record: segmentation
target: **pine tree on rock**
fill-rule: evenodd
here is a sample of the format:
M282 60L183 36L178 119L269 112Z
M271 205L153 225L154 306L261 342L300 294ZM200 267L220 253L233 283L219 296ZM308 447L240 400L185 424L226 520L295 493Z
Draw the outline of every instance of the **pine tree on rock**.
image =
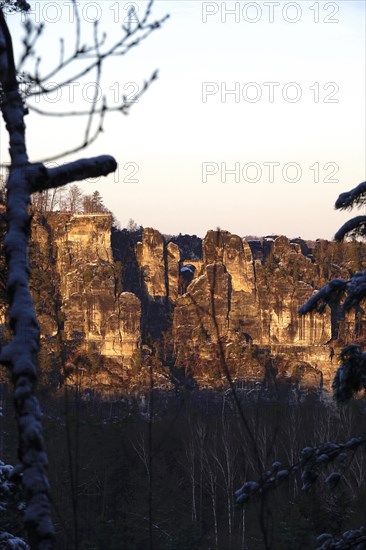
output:
M99 192L99 191L96 190L92 195L92 207L94 212L105 212L106 210L105 206L104 206L102 197Z

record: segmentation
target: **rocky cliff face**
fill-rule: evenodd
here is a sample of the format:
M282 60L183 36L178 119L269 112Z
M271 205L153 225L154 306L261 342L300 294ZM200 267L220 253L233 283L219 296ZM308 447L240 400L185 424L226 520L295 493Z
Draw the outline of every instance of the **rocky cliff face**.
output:
M340 322L338 310L301 317L297 313L300 306L331 277L344 277L366 266L366 248L358 243L337 244L319 240L312 251L299 238L292 243L284 236L248 242L226 231L209 231L201 244L197 237L180 236L167 243L159 231L149 228L131 235L126 230L111 232L112 218L107 214L74 215L69 213L51 213L46 216L35 216L33 221L31 258L32 268L32 289L40 322L43 342L41 359L63 357L59 369L64 374L82 371L85 386L123 388L139 387L148 381L148 367L153 363L162 385L170 384L171 372L179 368L202 386L223 385L226 379L224 370L228 368L234 380L273 382L281 378L306 387L329 386L336 367L336 360L331 361L330 352L359 335L363 321L350 316Z
M46 216L37 217L33 219L31 260L32 266L32 281L41 327L41 333L46 345L49 339L60 337L67 346L69 356L76 347L79 353L94 352L105 358L113 358L122 366L127 366L136 351L140 349L140 329L141 307L139 298L134 294L125 291L121 288L119 264L114 261L111 246L111 233L112 217L107 214L88 214L50 213Z
M279 237L271 243L265 260L254 259L252 251L248 243L230 233L209 231L203 243L203 263L201 276L188 287L187 293L178 300L174 313L173 332L177 359L184 365L187 355L191 363L197 365L201 377L206 378L205 368L199 368L207 360L219 374L221 365L218 359L217 342L219 338L224 348L226 360L235 376L246 379L249 372L252 379L262 380L267 377L269 368L273 369L282 376L294 378L294 372L303 371L302 381L310 377L320 379L320 371L324 371L327 384L332 375L329 371L329 343L331 336L330 311L323 315L298 316L298 309L312 294L319 278L316 264L302 254L300 247L291 245L286 237ZM218 322L213 324L212 307Z
M165 258L165 244L163 236L157 231L151 228L144 229L142 241L136 244L136 254L137 262L141 271L143 281L146 288L146 294L151 299L165 300L167 293L166 278L167 268Z

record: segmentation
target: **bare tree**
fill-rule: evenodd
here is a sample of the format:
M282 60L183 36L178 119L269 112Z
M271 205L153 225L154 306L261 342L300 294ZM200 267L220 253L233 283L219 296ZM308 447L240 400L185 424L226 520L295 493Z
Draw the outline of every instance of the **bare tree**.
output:
M60 188L69 183L95 177L105 176L117 169L115 158L106 155L77 161L53 168L48 168L42 163L31 163L28 157L25 135L25 115L30 111L57 117L66 116L85 116L87 121L83 139L80 144L68 150L55 154L52 158L61 158L68 154L82 150L95 140L103 128L103 120L108 110L117 110L126 115L131 105L125 97L119 107L109 107L104 96L99 104L97 95L88 110L76 112L46 112L31 105L31 98L37 95L50 93L95 71L96 85L100 83L103 64L109 56L123 56L143 40L166 19L150 22L152 1L148 2L143 18L131 17L123 27L123 37L110 47L106 47L106 36L100 36L98 23L94 25L94 40L90 46L81 43L80 32L80 18L77 8L77 2L73 2L76 26L75 50L67 57L64 42L60 41L60 60L56 67L42 75L40 59L36 54L36 44L43 31L43 25L35 25L28 19L25 23L24 51L16 68L12 39L3 10L28 12L30 5L24 0L0 0L0 104L9 137L10 164L7 185L7 232L5 240L5 249L8 268L7 289L10 303L9 317L13 338L1 351L0 361L9 368L14 386L14 399L19 441L18 453L20 464L16 471L21 476L26 500L25 522L30 548L44 550L53 548L55 536L52 520L47 471L47 456L43 437L40 406L35 394L37 379L37 354L39 347L39 328L29 287L28 251L30 228L29 206L32 194ZM82 69L79 64L72 77L63 80L52 89L46 86L50 79L56 79L65 68L70 68L73 62L82 59L86 62ZM139 97L157 76L156 71L140 90ZM36 59L34 70L26 69L27 63ZM94 117L98 117L97 129L92 132Z
M219 536L218 529L218 510L217 512L218 499L217 495L218 491L218 486L219 464L217 460L217 442L215 437L209 448L204 451L204 470L207 488L211 503L214 531L215 549L219 548L218 543Z
M34 193L32 197L32 204L37 212L45 212L50 210L50 204L51 194L49 190L45 190L45 191L37 193Z

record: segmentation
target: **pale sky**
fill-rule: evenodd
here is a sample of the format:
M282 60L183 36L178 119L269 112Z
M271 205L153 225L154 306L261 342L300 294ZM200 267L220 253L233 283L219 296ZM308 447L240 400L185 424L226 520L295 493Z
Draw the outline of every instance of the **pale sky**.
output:
M132 109L128 117L112 113L106 120L104 134L82 156L113 154L119 163L118 175L80 185L87 193L98 189L123 227L130 218L146 227L151 226L167 234L189 233L204 236L208 229L219 227L240 235L284 234L290 237L330 238L350 214L334 212L333 206L338 194L365 180L366 121L365 106L365 0L274 2L200 2L196 0L156 0L152 16L172 15L165 25L124 58L113 58L106 68L103 83L112 103L122 93L130 94L158 67L160 78ZM42 159L78 144L82 138L83 126L80 119L45 119L31 113L27 118L29 152L32 161ZM52 67L58 58L58 38L64 34L67 46L71 48L74 28L70 21L68 2L31 1L33 19L48 18L46 31L39 44L45 67ZM110 41L116 38L130 2L80 0L84 32L91 32L93 18L98 18ZM75 85L74 109L93 88L92 76ZM61 111L72 98L69 88L52 102L37 104ZM20 51L19 15L7 17L17 36L14 40L16 52ZM6 143L1 139L1 162L7 162ZM146 2L135 2L141 13ZM2 125L1 138L6 137Z

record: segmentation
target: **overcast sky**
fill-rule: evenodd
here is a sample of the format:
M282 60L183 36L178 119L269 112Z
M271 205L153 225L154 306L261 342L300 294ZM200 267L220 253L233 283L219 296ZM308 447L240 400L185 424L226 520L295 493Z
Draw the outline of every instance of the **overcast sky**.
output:
M353 187L365 179L366 120L365 109L365 2L345 0L331 2L302 0L297 2L200 2L196 0L157 1L152 14L157 18L168 12L171 16L164 26L124 58L113 58L106 67L103 83L112 103L123 94L132 94L158 67L161 77L132 109L128 117L113 114L107 118L104 135L82 155L113 154L119 163L118 175L82 185L85 191L99 189L106 203L124 227L130 217L143 226L151 226L169 234L194 233L203 236L208 229L219 227L241 235L285 234L290 237L330 238L349 215L335 212L333 206L339 193ZM30 160L44 159L80 143L83 129L81 120L45 119L32 114L27 117ZM67 47L72 48L74 27L70 19L70 2L30 2L34 11L29 16L34 22L43 18L49 21L39 46L45 69L58 60L58 36L65 35ZM98 18L110 42L117 38L131 2L79 0L85 36L91 31L93 19ZM72 97L70 87L44 107L61 110L71 100L77 105L93 91L93 76L73 86L76 96ZM21 36L18 14L7 17L15 34L14 43L18 53ZM5 134L1 127L1 162L7 161ZM135 2L137 9L142 13L146 2Z

